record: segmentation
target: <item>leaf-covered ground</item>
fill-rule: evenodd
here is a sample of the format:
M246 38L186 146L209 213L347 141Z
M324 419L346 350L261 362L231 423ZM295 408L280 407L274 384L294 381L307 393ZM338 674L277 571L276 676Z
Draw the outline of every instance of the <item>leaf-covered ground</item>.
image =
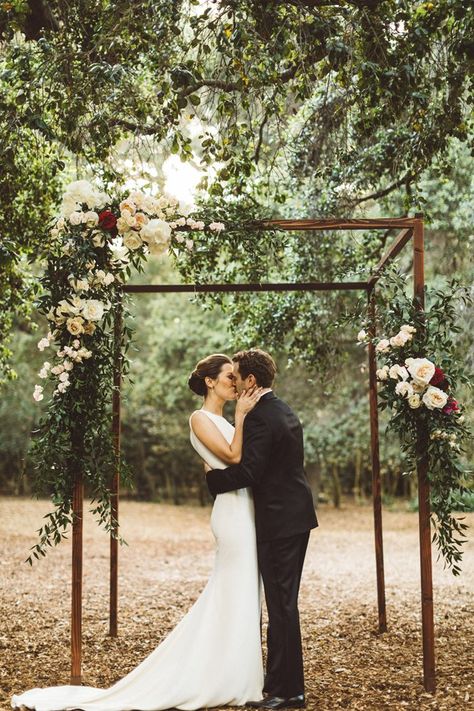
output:
M338 512L328 506L319 508L320 528L312 534L305 565L300 606L304 639L308 710L320 711L346 709L364 711L437 709L443 711L474 708L474 597L474 545L467 543L462 576L456 579L437 562L434 567L437 676L437 695L425 694L422 686L421 637L417 514L397 511L384 511L385 565L389 632L378 636L371 508L345 504ZM129 671L149 653L183 615L202 590L213 562L213 538L208 526L210 509L130 502L121 503L122 531L130 546L120 549L119 638L108 638L108 539L87 516L85 524L84 623L83 679L88 685L108 686ZM70 542L66 541L32 569L23 562L49 503L0 498L0 709L7 711L11 693L35 686L69 683ZM467 516L474 526L474 515Z

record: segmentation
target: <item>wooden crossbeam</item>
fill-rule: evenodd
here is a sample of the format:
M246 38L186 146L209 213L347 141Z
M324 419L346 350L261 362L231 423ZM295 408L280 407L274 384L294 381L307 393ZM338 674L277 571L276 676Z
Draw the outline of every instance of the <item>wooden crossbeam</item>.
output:
M257 220L250 223L250 227L265 229L298 230L357 230L403 228L414 227L418 218L408 217L401 217L399 218L385 218L347 219L343 218L335 219L313 219L289 220L279 219Z
M279 291L319 291L342 290L368 290L368 282L363 281L361 282L313 282L291 283L261 283L227 284L177 284L135 285L124 285L122 288L123 292L134 293L208 293L231 292L256 292Z

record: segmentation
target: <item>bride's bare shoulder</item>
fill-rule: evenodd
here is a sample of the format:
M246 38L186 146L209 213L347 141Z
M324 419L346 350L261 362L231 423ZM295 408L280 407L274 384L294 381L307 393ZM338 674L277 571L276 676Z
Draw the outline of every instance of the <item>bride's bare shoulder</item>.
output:
M201 423L206 423L210 420L209 419L202 411L202 410L198 409L198 410L193 411L189 417L189 422L192 428L192 424L195 423L198 425Z

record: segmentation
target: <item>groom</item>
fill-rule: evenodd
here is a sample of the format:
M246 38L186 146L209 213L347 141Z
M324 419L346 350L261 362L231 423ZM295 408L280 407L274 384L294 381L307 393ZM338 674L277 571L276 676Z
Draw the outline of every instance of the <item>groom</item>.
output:
M267 664L264 687L265 699L247 704L255 708L279 709L303 707L305 703L302 649L297 601L304 559L311 529L318 526L310 488L303 469L303 434L300 422L288 405L275 396L272 389L276 368L273 358L261 349L250 349L233 355L235 384L238 394L256 385L265 389L255 408L247 414L244 423L243 453L241 462L223 469L207 471L208 486L212 496L244 487L253 487L259 568L263 579L269 621L267 635Z

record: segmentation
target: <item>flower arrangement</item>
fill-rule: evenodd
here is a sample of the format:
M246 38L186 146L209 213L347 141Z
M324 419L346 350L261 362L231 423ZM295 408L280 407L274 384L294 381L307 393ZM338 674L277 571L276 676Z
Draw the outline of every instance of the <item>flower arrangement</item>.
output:
M161 255L169 249L194 249L194 240L190 235L205 228L205 223L182 214L177 200L163 196L154 196L135 191L114 201L87 181L81 180L70 184L64 194L60 214L50 231L54 250L63 267L69 272L61 294L63 298L54 300L46 314L51 327L47 335L38 342L38 349L43 350L59 340L63 346L56 351L57 364L53 368L47 360L38 374L40 378L56 378L55 395L63 394L69 386L74 366L92 357L94 352L90 348L94 341L94 333L112 306L111 294L116 285L124 283L130 274L130 264L138 269L148 255ZM42 400L44 387L36 384L33 397L36 401ZM225 227L222 223L210 223L209 230L219 232Z
M432 521L435 529L433 538L436 542L440 553L456 575L461 571L457 563L461 560L466 525L451 512L456 493L466 491L468 473L459 460L470 432L465 423L465 413L454 395L458 383L469 382L452 336L458 331L454 306L456 300L466 303L470 298L467 290L454 282L444 291L427 292L427 302L432 301L428 310L421 309L406 295L404 276L387 274L387 294L381 312L382 331L393 334L370 338L371 322L356 335L358 343L366 346L371 341L380 363L376 371L380 409L387 408L393 412L387 428L397 431L408 463L409 473L415 473L417 458L421 454L428 456L428 475L430 480ZM420 430L426 434L423 452L418 451Z
M94 512L107 529L115 530L116 524L111 518L109 484L114 464L110 409L113 387L113 312L121 300L120 286L132 275L132 270L141 271L149 255L160 255L167 251L176 258L183 252L189 253L195 249L196 237L205 230L218 234L225 228L222 223L213 222L208 225L194 217L172 197L135 191L110 196L90 182L82 180L70 184L65 190L59 215L53 222L46 245L47 268L41 280L43 292L39 300L39 310L48 319L49 331L38 343L38 349L51 353L37 375L46 384L34 386L33 398L37 403L44 399L48 386L53 386L47 412L41 420L33 442L32 453L36 468L36 487L38 492L51 491L56 509L45 517L49 520L39 531L40 541L33 548L33 558L45 554L46 546L60 541L71 521L72 507L72 484L75 472L80 468L95 505ZM126 323L121 334L122 376L128 372L126 353L133 332Z
M390 400L391 404L398 409L404 407L414 410L424 407L432 411L440 411L445 415L458 414L460 423L464 422L464 417L461 413L458 403L450 392L451 388L447 377L443 370L426 357L416 357L407 356L401 365L400 351L403 347L408 348L417 329L409 324L403 324L397 334L388 338L383 337L375 340L376 344L375 349L378 354L382 355L387 362L380 368L376 369L376 376L385 391L383 396ZM368 339L365 330L361 330L357 337L358 343L363 343ZM453 435L451 441L457 437Z

